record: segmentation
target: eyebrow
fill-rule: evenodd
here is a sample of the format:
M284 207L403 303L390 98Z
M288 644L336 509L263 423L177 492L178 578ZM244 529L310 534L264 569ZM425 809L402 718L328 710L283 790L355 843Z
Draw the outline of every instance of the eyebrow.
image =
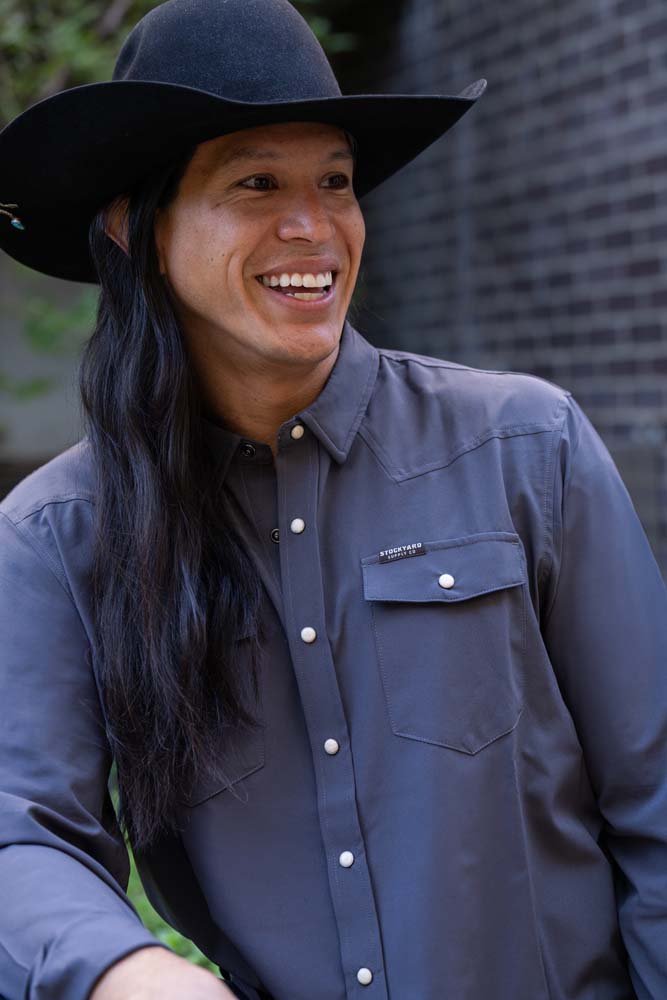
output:
M289 159L288 155L274 152L253 147L246 146L237 148L222 158L220 165L227 166L238 161L245 160L282 160ZM342 148L333 151L320 162L325 163L329 163L342 160L355 160L351 150Z

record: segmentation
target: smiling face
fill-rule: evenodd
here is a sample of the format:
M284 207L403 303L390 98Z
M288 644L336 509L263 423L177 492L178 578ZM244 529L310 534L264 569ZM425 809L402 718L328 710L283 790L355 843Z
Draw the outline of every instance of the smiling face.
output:
M289 122L238 131L200 144L187 168L174 200L157 214L155 231L160 267L170 285L181 324L192 346L205 356L244 370L318 364L336 349L357 278L365 236L363 217L353 189L353 157L344 131L336 126L310 122ZM286 289L288 275L292 284Z

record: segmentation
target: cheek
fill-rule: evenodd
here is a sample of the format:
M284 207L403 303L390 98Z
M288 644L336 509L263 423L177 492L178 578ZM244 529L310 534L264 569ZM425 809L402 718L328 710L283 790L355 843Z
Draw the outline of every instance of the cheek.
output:
M165 234L162 243L166 272L173 289L181 300L191 305L201 304L214 293L231 283L235 257L233 244L225 227L213 224L210 220L191 219L174 226Z
M349 240L351 248L353 248L356 255L360 257L365 242L366 230L364 218L358 207L350 220L349 233Z

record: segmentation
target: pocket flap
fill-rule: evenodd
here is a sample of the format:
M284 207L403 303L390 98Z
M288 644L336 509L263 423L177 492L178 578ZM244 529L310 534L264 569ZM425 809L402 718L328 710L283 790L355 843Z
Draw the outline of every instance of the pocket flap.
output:
M488 532L456 538L422 542L422 554L381 561L379 553L362 558L364 597L370 601L420 602L454 602L502 589L526 583L522 544L518 535L506 532Z

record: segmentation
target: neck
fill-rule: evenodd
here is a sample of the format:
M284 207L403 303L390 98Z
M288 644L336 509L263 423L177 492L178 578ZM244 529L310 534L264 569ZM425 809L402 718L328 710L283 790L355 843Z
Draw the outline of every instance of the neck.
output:
M335 363L339 350L337 346L330 356L313 365L292 366L286 371L265 366L252 370L237 368L232 365L221 366L213 370L209 367L199 374L203 384L206 416L223 425L243 437L269 445L275 457L277 453L277 434L282 424L314 401L321 391Z

